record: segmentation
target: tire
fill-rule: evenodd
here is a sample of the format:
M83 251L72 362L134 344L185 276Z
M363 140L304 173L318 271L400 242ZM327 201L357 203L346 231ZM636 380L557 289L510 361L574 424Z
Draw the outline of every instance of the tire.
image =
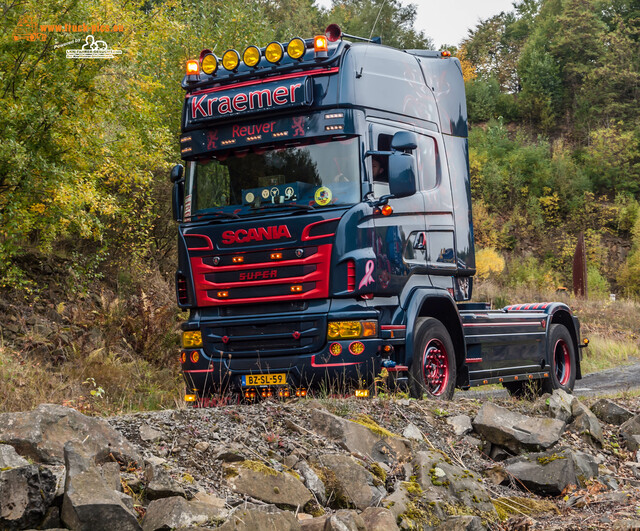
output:
M551 393L556 389L561 389L567 392L571 392L574 387L577 372L576 353L572 338L568 329L563 324L551 324L548 339L548 350L551 368L549 378L542 380L541 385L542 391Z
M422 398L425 394L432 398L443 400L449 400L453 397L456 381L456 362L453 344L446 328L441 322L434 318L419 318L416 323L413 358L409 372L411 397Z

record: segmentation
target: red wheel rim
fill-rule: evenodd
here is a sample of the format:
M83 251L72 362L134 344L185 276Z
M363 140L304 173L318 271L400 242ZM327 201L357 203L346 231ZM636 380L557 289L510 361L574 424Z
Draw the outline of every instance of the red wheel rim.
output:
M571 371L570 356L568 345L564 339L559 339L556 343L554 349L555 371L557 379L560 385L564 386L568 383Z
M433 339L428 342L425 348L423 355L423 375L425 384L427 385L429 394L436 396L442 395L447 387L449 380L450 371L448 357L446 349L443 343L438 339Z

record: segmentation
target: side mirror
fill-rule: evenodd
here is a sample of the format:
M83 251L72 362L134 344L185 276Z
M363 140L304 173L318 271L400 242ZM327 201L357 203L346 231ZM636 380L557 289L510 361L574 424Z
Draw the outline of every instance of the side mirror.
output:
M172 207L173 217L176 222L183 222L184 190L184 181L183 177L184 173L184 168L181 164L177 164L172 169L170 175L170 179L173 184L172 199Z
M184 166L181 164L176 164L172 169L170 175L170 179L172 183L175 183L179 181L183 178L184 172Z
M410 196L416 193L415 157L411 154L395 151L389 156L389 180L390 194L397 198ZM395 133L394 139L400 133Z
M403 152L412 151L417 148L417 137L415 133L407 131L399 131L394 134L391 143L391 149L395 151L399 151Z

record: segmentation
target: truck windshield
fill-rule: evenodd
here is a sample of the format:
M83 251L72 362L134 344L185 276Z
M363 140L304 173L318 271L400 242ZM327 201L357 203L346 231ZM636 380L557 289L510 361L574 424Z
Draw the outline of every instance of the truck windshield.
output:
M295 146L274 146L231 150L214 154L211 158L190 162L187 174L185 209L185 217L221 213L241 216L274 209L290 209L294 207L306 209L319 209L356 203L360 201L360 181L359 144L357 136L313 143L308 139Z

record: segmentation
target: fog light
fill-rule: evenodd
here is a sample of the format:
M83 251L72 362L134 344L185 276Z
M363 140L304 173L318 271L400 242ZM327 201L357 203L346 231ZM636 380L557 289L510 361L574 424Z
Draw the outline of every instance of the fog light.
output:
M349 350L352 355L359 355L363 353L365 349L365 347L363 343L358 341L354 342L349 345Z
M184 396L184 400L187 402L195 402L197 399L197 395L193 394L187 394Z
M340 355L342 351L342 345L339 343L332 343L329 348L331 355L336 356Z
M355 390L355 396L359 398L365 398L369 396L369 390L365 389L359 389Z

